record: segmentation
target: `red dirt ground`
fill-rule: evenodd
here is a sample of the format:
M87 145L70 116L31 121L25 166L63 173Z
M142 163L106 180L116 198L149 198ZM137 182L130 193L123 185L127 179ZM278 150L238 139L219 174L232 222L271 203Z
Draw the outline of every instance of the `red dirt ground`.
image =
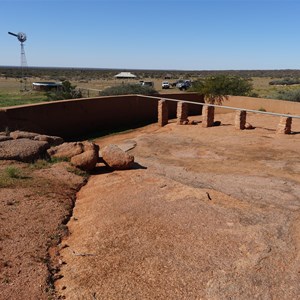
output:
M132 170L107 173L99 166L99 175L94 175L78 194L73 217L68 224L70 234L63 242L64 247L60 252L63 263L60 273L61 278L55 282L58 294L67 299L298 299L300 294L300 235L299 231L300 217L300 121L294 121L293 128L296 133L288 136L275 134L278 118L248 114L248 121L257 128L238 132L233 126L234 114L217 115L216 120L221 120L222 126L204 129L199 125L180 126L172 123L163 128L153 125L127 134L108 137L98 140L100 148L109 143L117 143L121 145L138 144L130 152L135 156L136 166Z
M249 115L248 119L257 129L246 131L236 131L232 125L233 114L223 114L215 118L222 121L222 126L204 129L200 125L176 126L174 122L163 128L152 125L124 134L106 137L98 140L100 147L110 143L127 144L132 140L138 145L130 151L135 156L136 164L134 170L109 172L101 164L78 194L76 204L73 210L76 193L84 182L84 177L72 173L65 162L43 168L15 162L0 162L0 299L106 299L295 299L299 298L300 250L300 198L300 122L296 121L292 125L296 134L285 136L274 135L278 118ZM22 174L17 178L5 178L5 170L10 166L18 168ZM70 228L70 234L59 247L55 247ZM57 295L53 290L54 282Z
M1 178L0 195L0 299L6 300L29 299L51 299L53 295L53 279L51 275L55 266L51 263L48 251L53 246L57 245L63 235L67 233L66 223L72 211L77 190L84 184L84 178L68 171L73 169L66 163L59 163L42 169L26 164L9 161L2 161L0 165ZM19 178L5 177L5 170L10 167L17 168L21 174ZM54 247L51 253L55 253Z

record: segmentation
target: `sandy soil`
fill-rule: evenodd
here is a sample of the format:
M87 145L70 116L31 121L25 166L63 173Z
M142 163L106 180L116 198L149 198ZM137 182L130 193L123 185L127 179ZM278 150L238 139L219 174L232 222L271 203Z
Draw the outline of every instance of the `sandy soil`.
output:
M288 136L274 134L278 118L265 116L249 115L247 120L255 126L255 130L239 131L232 126L234 114L223 114L215 118L222 122L222 127L202 128L200 124L181 126L171 123L161 129L153 125L122 135L107 137L97 141L101 147L109 143L128 144L136 142L137 146L129 152L135 156L136 164L134 170L108 172L99 164L98 174L91 177L87 185L82 188L78 194L73 216L68 224L70 235L63 241L60 253L63 264L59 274L61 278L56 281L56 289L61 298L72 299L297 299L300 294L300 234L299 230L300 220L300 121L294 121L293 129L296 133Z
M33 167L28 164L11 161L0 161L0 168L0 294L0 300L49 299L54 299L53 292L53 282L56 271L59 267L56 255L56 246L67 232L66 223L71 215L75 200L76 193L84 182L84 178L68 171L72 169L67 163L60 163L39 168L36 163ZM8 167L17 169L20 173L18 178L4 177L5 171Z

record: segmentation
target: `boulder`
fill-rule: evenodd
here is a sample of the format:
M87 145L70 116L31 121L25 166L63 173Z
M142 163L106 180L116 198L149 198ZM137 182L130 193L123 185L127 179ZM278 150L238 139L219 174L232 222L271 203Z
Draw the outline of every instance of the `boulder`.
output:
M98 160L98 152L97 152L93 150L88 150L80 154L76 155L71 158L71 163L75 166L81 169L86 171L90 171L95 168L96 165Z
M134 157L131 155L127 153L118 147L117 145L112 144L103 148L101 152L104 163L111 168L117 170L122 170L131 168L134 162Z
M246 122L244 128L248 130L253 129L255 128L250 124L251 123Z
M96 165L98 161L99 153L99 146L91 142L84 141L86 142L74 142L64 143L55 147L51 147L48 151L48 155L59 158L70 158L73 165L77 167L86 171L92 170Z
M36 133L30 132L15 130L17 131L10 132L10 136L14 139L33 139L40 134Z
M214 121L212 126L220 126L221 125L221 121Z
M64 141L61 137L55 136L42 135L38 135L33 138L35 139L33 140L44 141L48 142L50 146L57 146L63 143Z
M28 139L19 139L15 140L9 140L0 142L0 160L16 160L24 162L31 162L39 158L45 157L47 153L47 149L49 148L49 143L42 141L36 141Z
M59 158L70 158L77 155L82 153L84 151L83 144L80 142L67 142L58 146L52 147L48 150L48 154L51 156Z
M99 152L99 146L96 144L92 142L84 141L83 143L82 141L83 149L84 153L86 151L92 150L96 152L97 152L97 156Z

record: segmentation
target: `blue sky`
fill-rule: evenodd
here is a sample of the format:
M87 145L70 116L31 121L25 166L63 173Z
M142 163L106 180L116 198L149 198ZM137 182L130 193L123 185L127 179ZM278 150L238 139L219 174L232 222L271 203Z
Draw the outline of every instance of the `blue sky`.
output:
M300 69L300 1L286 0L235 0L96 0L74 1L70 0L32 1L0 0L0 65L20 65L20 45L15 37L8 35L7 31L27 33L25 49L28 66L73 67L133 69L217 70L242 69Z

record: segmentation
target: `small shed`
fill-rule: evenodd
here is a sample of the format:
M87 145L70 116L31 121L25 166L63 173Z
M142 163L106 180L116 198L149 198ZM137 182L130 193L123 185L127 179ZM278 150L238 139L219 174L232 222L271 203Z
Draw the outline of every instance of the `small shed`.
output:
M133 79L137 78L137 76L129 72L122 72L114 76L115 78L120 79Z

